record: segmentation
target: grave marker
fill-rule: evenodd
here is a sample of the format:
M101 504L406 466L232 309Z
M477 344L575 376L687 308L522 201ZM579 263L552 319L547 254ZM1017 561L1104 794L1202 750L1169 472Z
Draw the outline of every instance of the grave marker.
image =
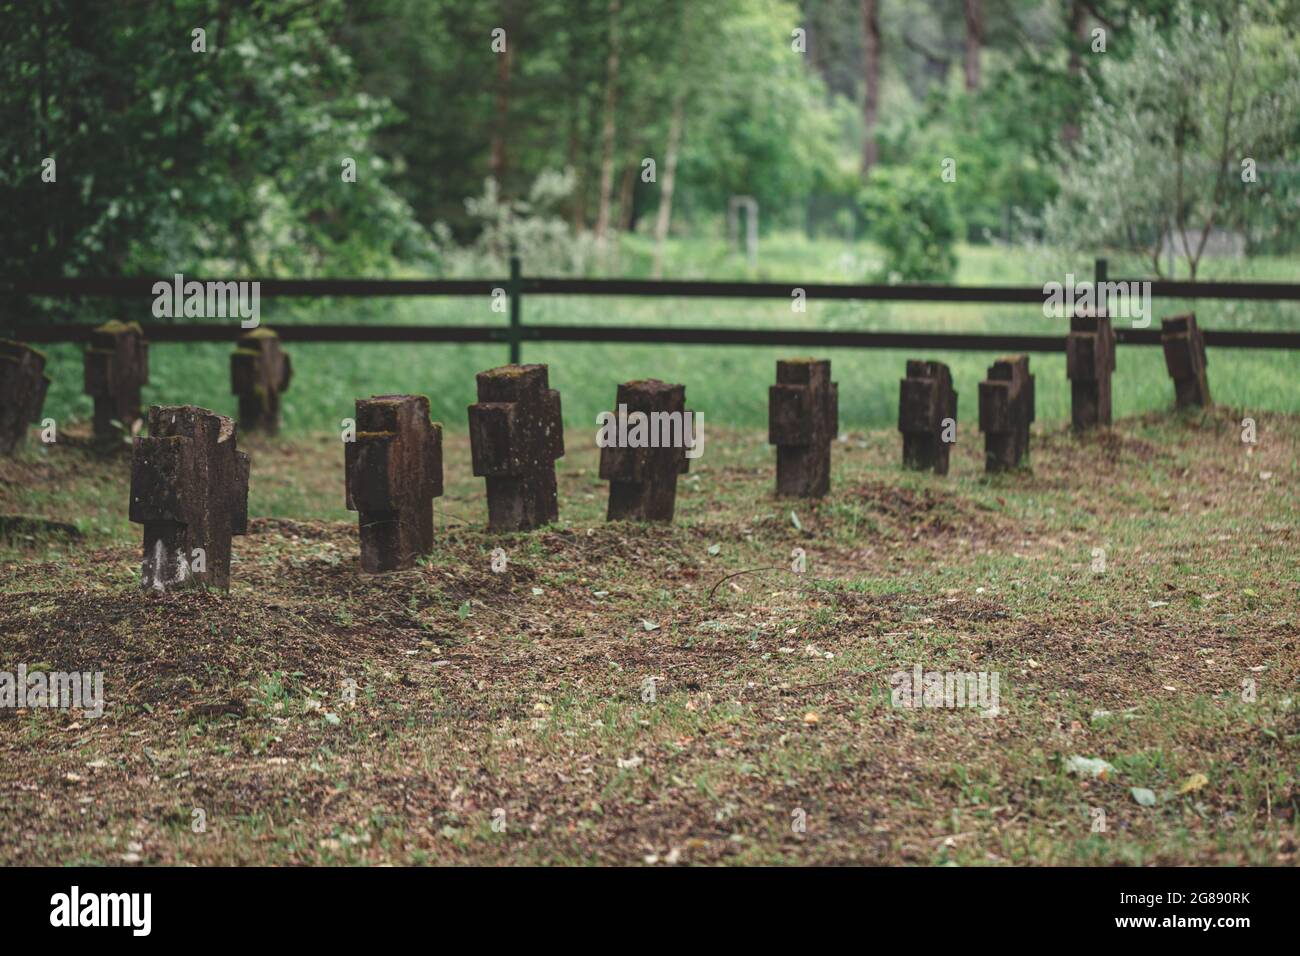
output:
M112 422L119 421L128 434L134 434L141 419L141 387L148 383L148 344L138 323L111 321L94 329L84 359L84 391L94 399L94 436L97 441L103 443L115 441L120 434Z
M777 446L777 496L820 497L828 492L830 485L831 442L838 432L838 386L831 379L831 361L803 358L777 361L777 382L769 389L769 443Z
M1116 339L1110 318L1103 314L1076 314L1071 319L1071 329L1067 339L1067 377L1071 380L1072 402L1072 424L1076 432L1099 426L1109 426L1112 422L1112 374L1115 369L1115 355Z
M149 411L149 436L134 439L129 511L130 521L144 525L143 587L161 591L198 583L228 591L232 535L246 534L249 457L236 449L236 425L231 419L192 405L151 407Z
M281 394L288 389L292 373L290 357L282 351L278 334L271 329L257 328L239 336L235 352L231 356L231 381L232 393L238 396L240 428L246 431L263 431L269 434L277 434L280 424Z
M646 435L657 447L621 447L612 444L601 448L599 477L610 482L607 520L671 521L674 516L677 476L687 471L689 464L686 454L686 418L692 414L685 410L684 385L674 385L651 379L619 384L616 394L616 414L620 406L625 406L629 420L635 412L647 416Z
M1203 335L1196 322L1195 315L1190 313L1185 315L1171 317L1162 320L1161 338L1167 369L1174 381L1177 409L1193 406L1209 407L1212 403L1208 384L1206 355Z
M958 395L953 388L950 370L943 362L910 360L906 363L906 377L900 381L899 430L903 436L903 467L921 470L931 470L940 475L948 474L951 440L945 441L945 419L951 420L955 434Z
M527 531L558 519L557 489L554 462L564 455L563 432L559 391L549 388L547 365L506 365L477 374L478 402L468 409L474 475L486 478L490 531Z
M430 422L430 404L425 396L391 395L356 401L356 439L345 444L346 507L358 512L361 547L361 567L367 572L374 573L411 568L418 556L431 552L433 543L432 499L443 495L442 425Z
M1018 468L1028 462L1030 425L1034 419L1034 378L1029 372L1029 358L1023 354L999 358L989 369L987 379L979 384L979 412L980 428L985 434L987 473Z
M43 353L18 342L0 339L0 455L9 456L23 442L29 424L39 422L50 379L44 373L46 358Z

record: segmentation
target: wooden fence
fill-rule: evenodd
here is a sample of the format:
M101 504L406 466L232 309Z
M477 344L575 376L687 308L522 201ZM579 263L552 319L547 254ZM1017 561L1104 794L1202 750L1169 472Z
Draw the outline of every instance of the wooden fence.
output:
M994 303L1043 305L1044 289L1036 286L984 286L785 283L677 280L581 279L524 277L518 258L511 260L510 276L503 280L278 279L217 281L259 281L261 297L342 297L491 296L499 290L509 299L508 322L498 325L280 324L274 326L284 342L508 343L510 362L520 362L524 342L605 342L854 348L1020 352L1064 352L1067 328L1057 335L1042 335L669 326L525 324L522 319L525 296L554 295L685 298L790 299L795 288L802 289L808 301ZM0 296L109 297L151 297L155 278L18 279L0 280ZM1151 299L1258 301L1300 301L1300 283L1150 281ZM146 337L153 342L232 342L242 329L227 322L141 323ZM1208 347L1300 349L1300 331L1206 330L1204 334ZM21 342L38 343L86 341L93 325L80 323L5 324L0 318L0 332ZM1120 345L1160 345L1159 322L1153 319L1151 328L1115 328ZM1144 281L1107 279L1106 259L1097 259L1093 281Z

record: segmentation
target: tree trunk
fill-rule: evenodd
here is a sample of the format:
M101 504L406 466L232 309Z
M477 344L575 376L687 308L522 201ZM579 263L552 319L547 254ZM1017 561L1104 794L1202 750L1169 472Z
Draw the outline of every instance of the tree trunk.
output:
M965 78L965 89L969 92L977 90L980 84L980 62L984 28L982 5L982 0L964 0L965 28L965 51L964 56Z
M637 175L640 171L640 164L638 158L633 154L629 154L620 183L619 196L619 229L624 232L631 232L630 226L633 220L632 211L634 200L635 184Z
M575 235L581 233L585 225L582 220L583 208L582 196L585 183L584 164L580 158L580 102L575 95L571 108L566 150L566 167L573 172L574 184L569 198L570 224Z
M1082 53L1088 38L1088 13L1085 0L1072 0L1070 7L1068 69L1069 76L1077 88L1083 83ZM1062 143L1068 147L1077 141L1081 132L1080 126L1072 121L1062 125L1061 134Z
M664 248L669 229L679 149L684 123L684 97L680 92L674 101L664 161L664 165L658 209L655 227L655 248L653 272L653 278L661 278Z
M881 65L881 38L877 0L862 0L862 14L864 34L864 101L863 106L864 136L862 170L864 177L878 161L879 151L875 136L878 121Z
M596 152L594 138L599 121L598 114L602 98L592 96L586 99L586 115L580 138L582 145L575 192L576 199L574 211L575 234L581 234L589 228L588 211L591 190L589 184L595 181L595 163L593 158Z
M599 203L594 235L598 244L603 243L609 226L611 202L613 188L616 129L617 89L619 66L619 38L618 21L620 0L609 0L610 46L606 67L606 85L603 116Z
M499 189L504 189L504 178L506 167L506 141L510 92L512 45L515 39L508 30L506 50L496 55L498 60L497 68L495 120L491 144L490 159L491 174L498 184Z

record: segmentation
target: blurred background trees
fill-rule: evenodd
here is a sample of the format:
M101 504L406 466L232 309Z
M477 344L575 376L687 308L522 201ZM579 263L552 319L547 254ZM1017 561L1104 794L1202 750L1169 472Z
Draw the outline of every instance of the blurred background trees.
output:
M680 236L723 241L727 201L738 194L757 199L762 230L876 243L885 263L860 279L952 279L958 243L1056 242L1094 250L1126 248L1167 272L1172 233L1176 270L1194 271L1201 234L1232 229L1251 249L1294 250L1300 176L1296 0L1137 0L373 0L169 1L27 0L0 3L1 254L4 274L97 275L190 272L300 276L496 269L512 248L525 254L533 271L595 273L662 269L664 244ZM644 264L620 258L626 236L654 251ZM1258 180L1243 190L1239 153L1255 160ZM54 160L54 182L42 181L46 158Z

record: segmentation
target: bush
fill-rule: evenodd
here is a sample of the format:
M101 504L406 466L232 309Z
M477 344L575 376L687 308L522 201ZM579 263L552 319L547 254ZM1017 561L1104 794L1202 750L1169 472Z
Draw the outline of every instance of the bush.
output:
M471 246L460 248L452 247L449 229L439 226L434 229L451 272L455 274L491 273L500 274L507 270L510 254L518 254L531 274L582 274L593 252L590 236L576 236L558 211L559 204L572 192L575 182L572 171L543 171L537 176L526 199L509 200L502 197L497 182L486 178L482 195L465 199L467 214L479 227L478 237Z
M868 234L885 249L885 266L880 279L891 283L913 281L950 281L955 275L957 264L955 245L963 229L952 198L952 185L941 181L938 170L924 173L908 167L877 167L872 170L859 201L867 222Z

